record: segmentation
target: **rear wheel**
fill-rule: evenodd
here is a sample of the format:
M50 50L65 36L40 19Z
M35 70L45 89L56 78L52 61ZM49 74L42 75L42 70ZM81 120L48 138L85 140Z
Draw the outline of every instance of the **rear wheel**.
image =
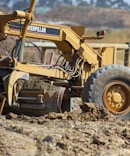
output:
M127 67L120 65L108 65L108 66L100 68L90 76L85 84L84 90L83 93L83 101L95 103L98 103L102 105L108 109L112 114L119 116L122 118L130 118L130 69Z

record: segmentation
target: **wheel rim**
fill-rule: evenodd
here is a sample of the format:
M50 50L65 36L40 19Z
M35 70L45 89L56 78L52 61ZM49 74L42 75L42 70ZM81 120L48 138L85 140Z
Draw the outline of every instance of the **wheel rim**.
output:
M127 114L130 110L130 88L126 83L119 81L114 81L112 82L107 85L106 86L104 90L103 97L103 99L105 107L107 107L113 114L118 115L123 115Z

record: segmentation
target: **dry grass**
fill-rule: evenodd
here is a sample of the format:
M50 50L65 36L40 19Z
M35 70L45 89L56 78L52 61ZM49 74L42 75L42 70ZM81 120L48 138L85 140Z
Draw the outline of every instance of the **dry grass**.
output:
M91 40L87 42L101 43L120 44L125 44L127 41L127 43L129 42L130 44L130 30L126 29L106 29L105 32L106 30L106 34L104 38L105 39L97 40ZM116 58L116 62L117 64L121 64L124 65L124 62L128 64L129 68L130 67L130 63L128 62L130 59L130 50L127 52L129 53L128 56L128 60L125 59L125 51L123 48L122 50L118 50L117 53ZM95 36L96 32L100 29L87 29L86 31L86 35L89 36Z
M103 29L104 30L105 30L106 33L104 39L100 40L95 40L91 42L107 43L118 43L123 44L127 42L130 42L130 31L129 29ZM95 36L95 35L97 31L101 30L103 30L99 28L100 29L92 29L88 28L87 30L86 28L86 35L89 36Z

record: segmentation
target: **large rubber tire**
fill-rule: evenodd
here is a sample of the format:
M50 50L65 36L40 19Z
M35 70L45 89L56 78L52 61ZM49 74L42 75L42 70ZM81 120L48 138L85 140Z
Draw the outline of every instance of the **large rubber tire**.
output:
M93 103L97 103L104 106L105 107L113 114L118 116L121 118L130 118L130 68L126 67L122 65L109 65L99 69L95 72L91 74L84 86L84 88L82 96L83 101Z

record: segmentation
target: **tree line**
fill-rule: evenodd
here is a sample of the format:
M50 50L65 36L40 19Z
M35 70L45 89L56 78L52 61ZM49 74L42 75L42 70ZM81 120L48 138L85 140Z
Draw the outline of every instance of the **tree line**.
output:
M130 5L126 2L123 0L54 0L56 1L52 0L37 0L37 7L42 7L40 6L44 7L53 8L60 6L66 5L70 5L85 6L85 7L88 6L99 7L112 8L125 9L130 10ZM1 0L0 2L0 6L5 8L8 9L14 10L24 8L29 5L30 1L31 0L14 0L16 1L12 0Z

